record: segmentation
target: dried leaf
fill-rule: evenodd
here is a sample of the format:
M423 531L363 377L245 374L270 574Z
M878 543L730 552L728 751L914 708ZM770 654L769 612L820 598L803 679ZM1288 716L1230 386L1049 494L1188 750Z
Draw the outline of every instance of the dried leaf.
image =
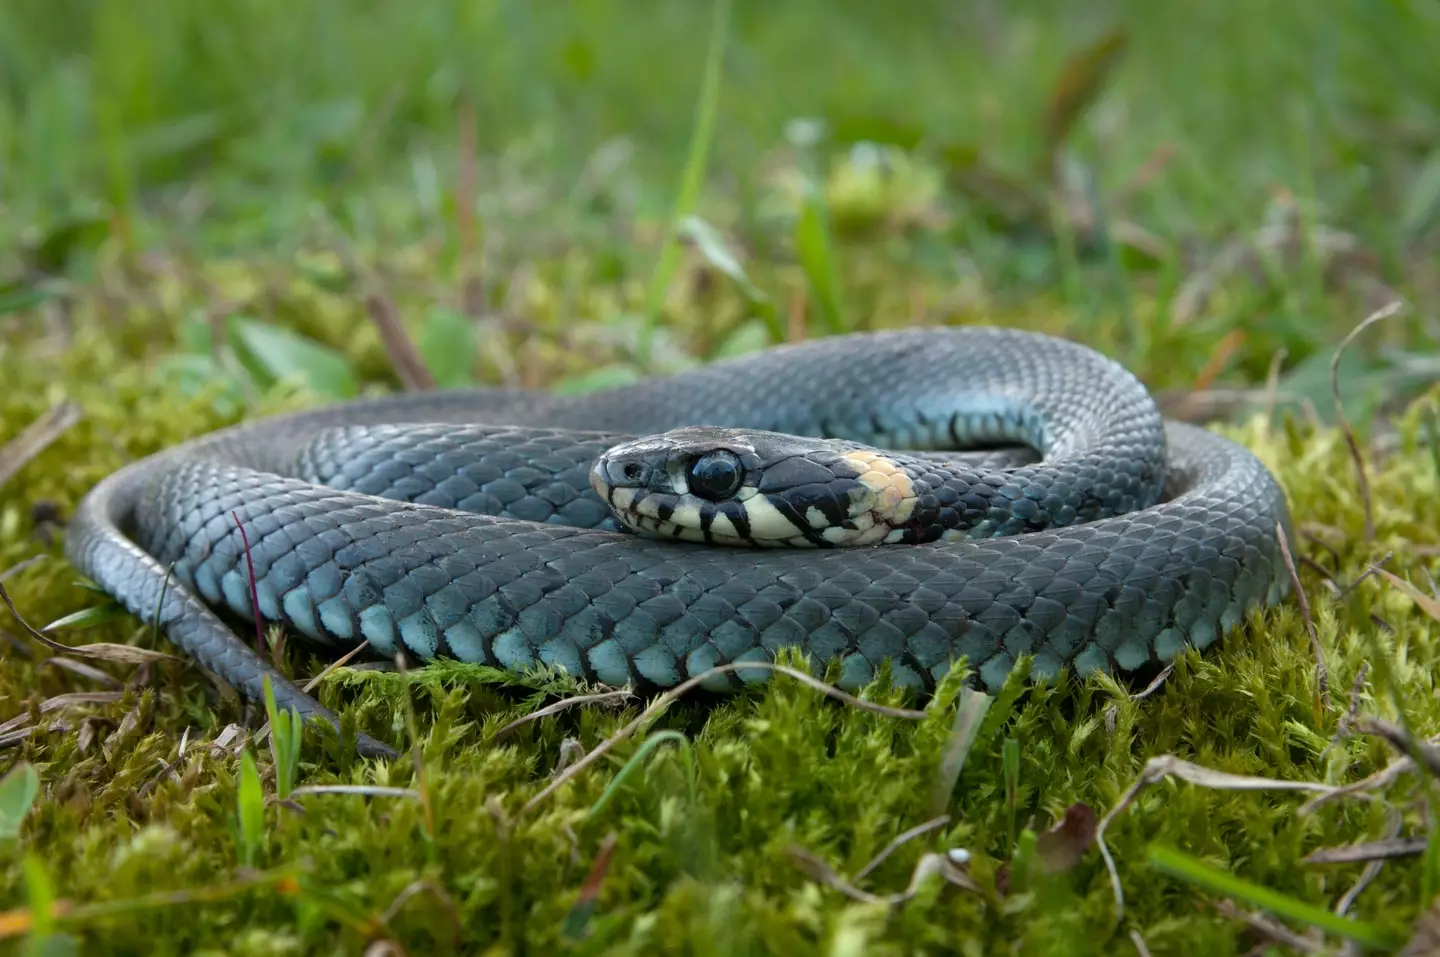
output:
M1097 828L1097 816L1092 808L1082 803L1074 803L1067 808L1063 817L1049 830L1039 836L1036 845L1036 853L1044 870L1051 873L1068 871L1077 865L1094 842Z
M100 660L131 664L140 664L161 661L171 661L184 662L182 658L166 653L138 647L114 643L93 643L79 646L57 646L72 653Z

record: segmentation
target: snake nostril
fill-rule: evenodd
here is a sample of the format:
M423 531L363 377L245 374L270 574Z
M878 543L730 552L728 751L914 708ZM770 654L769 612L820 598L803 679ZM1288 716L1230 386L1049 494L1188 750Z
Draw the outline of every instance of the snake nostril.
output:
M625 479L632 482L638 482L643 476L645 471L643 465L637 462L628 462L623 466L622 473Z

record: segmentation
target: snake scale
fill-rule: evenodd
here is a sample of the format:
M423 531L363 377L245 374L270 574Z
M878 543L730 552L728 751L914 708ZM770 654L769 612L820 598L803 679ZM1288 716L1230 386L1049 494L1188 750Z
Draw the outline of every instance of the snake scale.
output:
M1033 655L1033 673L1131 671L1213 643L1251 610L1283 600L1289 587L1276 533L1292 521L1277 481L1249 450L1204 429L1164 419L1142 383L1109 357L1067 340L1013 329L963 325L850 334L777 347L584 396L505 388L410 393L331 406L234 426L154 454L108 475L80 502L67 533L67 554L80 571L205 668L254 700L269 675L280 707L335 721L335 716L277 672L227 621L253 623L252 596L264 619L337 651L367 640L378 654L451 657L514 670L547 664L604 684L668 688L723 663L771 660L779 649L796 646L821 667L838 660L842 687L862 686L888 660L894 682L928 690L961 657L987 689L1001 684L1020 655ZM722 690L764 678L761 668L716 674L707 685ZM391 754L389 747L362 735L362 753Z

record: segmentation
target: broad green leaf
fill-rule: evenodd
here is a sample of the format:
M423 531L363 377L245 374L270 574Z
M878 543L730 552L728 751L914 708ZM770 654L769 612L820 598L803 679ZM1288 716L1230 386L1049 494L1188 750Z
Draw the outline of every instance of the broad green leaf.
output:
M478 338L474 321L464 314L452 310L436 308L429 312L418 337L417 347L423 360L440 388L456 388L474 383L474 367L478 344Z
M13 839L19 836L20 830L38 795L40 785L38 773L29 763L21 761L0 780L0 839Z
M274 382L297 381L324 397L338 399L350 398L358 392L359 385L357 377L344 356L330 347L282 328L243 317L231 317L230 328L237 349Z

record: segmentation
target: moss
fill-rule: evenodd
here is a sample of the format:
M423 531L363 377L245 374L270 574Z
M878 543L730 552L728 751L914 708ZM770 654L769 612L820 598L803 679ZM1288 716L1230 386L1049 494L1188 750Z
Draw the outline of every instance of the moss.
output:
M555 947L589 953L960 952L1125 953L1132 928L1158 953L1232 954L1248 949L1246 926L1145 864L1146 847L1157 840L1302 900L1329 906L1359 877L1361 865L1301 866L1314 848L1383 837L1392 811L1420 827L1415 781L1402 777L1382 801L1340 801L1300 816L1301 793L1217 791L1169 781L1145 790L1109 831L1128 906L1120 924L1103 861L1092 848L1076 867L1008 898L994 888L1016 827L1048 828L1075 801L1107 812L1153 755L1172 754L1229 773L1344 784L1384 767L1394 752L1373 737L1335 736L1361 665L1381 647L1392 657L1399 693L1417 733L1435 733L1440 717L1433 672L1440 626L1393 586L1373 575L1338 596L1324 578L1350 584L1387 552L1391 571L1417 581L1440 528L1436 460L1420 444L1420 408L1401 421L1397 448L1369 467L1376 536L1367 542L1353 466L1340 434L1254 420L1230 432L1258 452L1286 485L1302 534L1296 549L1326 571L1302 571L1327 669L1331 707L1323 710L1311 643L1294 602L1255 618L1211 654L1182 657L1160 691L1141 700L1109 678L1038 685L994 709L942 808L949 823L899 848L860 883L878 896L903 889L926 851L964 848L979 893L929 880L900 907L852 900L797 865L792 848L805 848L842 874L854 874L902 832L935 816L934 793L962 699L952 681L916 721L843 706L786 677L749 696L686 699L526 813L521 808L550 782L572 741L588 752L637 715L644 704L575 707L496 736L511 721L579 687L562 678L504 676L451 664L402 675L341 669L318 692L361 727L405 741L405 694L416 710L428 805L405 796L309 795L267 807L260 867L295 869L300 884L272 881L174 907L155 902L65 926L87 949L115 953L357 953L367 935L390 936L415 953L473 952L520 953ZM230 884L243 879L237 837L238 753L212 745L231 721L257 727L264 719L179 662L149 666L97 665L126 685L118 700L45 713L3 759L34 764L42 794L0 869L5 904L26 905L25 853L38 855L58 895L78 906ZM4 580L19 608L37 626L102 600L82 590L35 506L51 501L63 518L92 483L124 461L240 417L208 392L187 395L152 365L188 293L116 319L99 311L104 295L80 301L73 340L58 350L27 336L0 347L0 444L65 395L81 403L86 416L0 490L0 570L31 562ZM54 664L31 642L32 658L5 647L0 719L17 715L58 694L104 688ZM299 783L418 787L413 764L352 761L314 731L307 733ZM1353 912L1403 931L1422 904L1420 860L1388 861ZM367 354L374 340L352 336L363 320L291 299L287 307L311 315L314 334ZM62 637L69 641L128 641L161 648L142 623L126 618ZM651 751L597 813L590 812L628 760L661 728L684 736ZM575 909L606 839L614 842L589 919ZM1372 673L1359 687L1357 711L1395 718ZM1020 746L1014 809L1007 799L1002 757L1007 736ZM313 402L313 397L276 390L242 414ZM917 704L880 683L865 697L893 705ZM309 675L324 665L288 649L288 668ZM270 791L270 753L257 754Z

